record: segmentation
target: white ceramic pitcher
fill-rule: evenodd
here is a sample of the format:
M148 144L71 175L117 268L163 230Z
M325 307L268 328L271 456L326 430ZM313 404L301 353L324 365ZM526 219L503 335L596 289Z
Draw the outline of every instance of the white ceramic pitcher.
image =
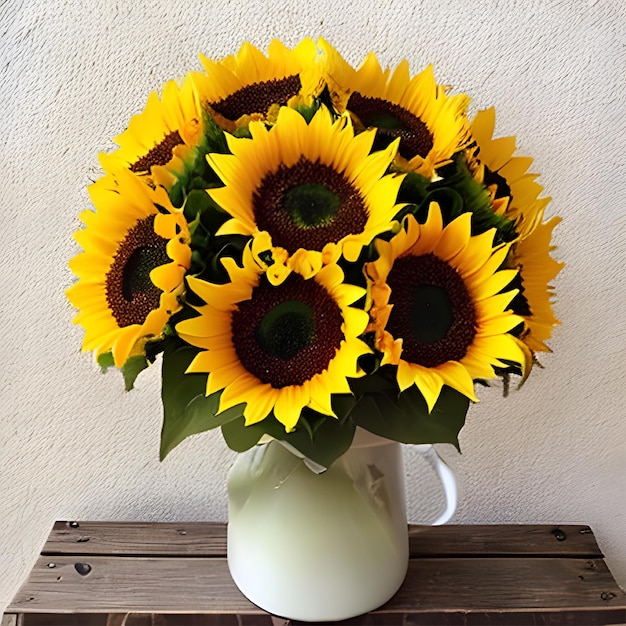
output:
M337 621L365 613L382 605L394 595L404 580L408 565L408 534L401 444L358 429L351 448L326 471L298 455L277 441L257 446L238 456L229 475L228 565L234 581L245 596L265 611L286 618L305 621ZM433 524L444 524L453 514L458 500L455 476L431 446L422 446L427 459L439 476L447 501L446 509Z

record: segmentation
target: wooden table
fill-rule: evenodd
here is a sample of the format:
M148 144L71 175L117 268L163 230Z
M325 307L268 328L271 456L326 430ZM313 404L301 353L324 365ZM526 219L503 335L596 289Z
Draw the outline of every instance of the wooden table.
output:
M33 570L6 611L1 626L174 626L285 625L294 623L267 614L244 598L231 580L226 561L226 528L224 524L180 523L56 522ZM393 599L378 610L341 624L403 625L546 624L603 624L626 623L626 595L617 585L607 567L589 526L509 525L449 526L434 527L410 526L410 564L406 581Z

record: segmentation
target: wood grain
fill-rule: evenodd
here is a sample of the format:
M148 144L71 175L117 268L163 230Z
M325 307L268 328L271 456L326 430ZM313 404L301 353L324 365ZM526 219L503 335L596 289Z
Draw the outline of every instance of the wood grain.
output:
M226 556L226 525L218 523L166 523L82 522L56 522L41 554L112 555L134 555L220 557ZM583 525L454 525L433 527L412 525L409 529L410 553L412 557L423 556L456 555L494 556L506 555L603 557L591 529Z
M46 557L40 557L27 584L21 589L10 607L11 611L47 612L108 613L131 612L264 614L241 594L230 578L226 559L143 557L89 557L85 562L91 568L87 575L80 575L75 557L63 556L52 562ZM601 605L603 596L619 602L622 594L601 559L555 559L530 557L522 560L505 558L420 558L411 561L405 583L385 608L393 612L496 611L546 609L557 611L564 608L593 609Z
M582 525L447 525L434 527L411 525L409 529L410 554L412 558L423 556L458 556L463 555L480 557L497 556L563 556L603 558L590 526Z
M27 614L23 626L286 626L294 623L267 614L250 616L193 614L139 614L127 613L106 615L102 614L66 614L62 615L48 614Z
M205 557L218 556L223 557L226 553L226 525L218 523L165 523L97 522L65 522L57 521L54 525L41 554L68 554L87 555L94 554L194 556Z

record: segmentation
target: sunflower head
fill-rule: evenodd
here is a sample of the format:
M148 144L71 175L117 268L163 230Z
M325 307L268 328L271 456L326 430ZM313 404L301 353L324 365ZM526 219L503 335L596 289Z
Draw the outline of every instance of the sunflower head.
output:
M164 189L152 189L131 172L122 170L114 177L105 177L90 187L90 195L96 211L84 210L80 217L85 227L74 235L84 251L70 260L70 267L79 280L66 291L69 301L80 310L73 321L83 326L85 331L83 351L95 351L97 357L111 351L116 366L121 367L129 357L142 354L147 341L159 338L171 315L181 307L177 299L183 288L183 278L191 260L188 226L182 214L172 206Z
M207 120L201 108L199 98L189 75L180 86L176 81L169 81L164 87L160 98L156 92L151 93L143 112L132 117L127 130L114 139L120 147L111 154L101 153L99 159L104 170L114 176L121 170L128 170L146 179L154 187L153 177L160 173L161 179L156 182L173 184L174 178L166 173L170 170L174 173L183 169L196 158L198 149L206 142L205 124Z
M407 61L402 61L391 73L389 69L383 70L375 55L370 52L357 70L352 69L323 39L319 44L331 61L327 64L331 69L328 73L329 89L338 112L348 111L354 120L358 130L371 128L376 129L375 148L381 148L395 140L399 140L397 164L406 170L415 171L429 178L434 176L436 168L449 161L454 154L469 142L469 133L466 111L470 99L464 95L447 96L447 89L436 84L431 65L412 78Z
M208 374L206 395L221 391L219 407L220 412L245 402L243 414L247 425L258 423L272 414L289 431L294 429L305 406L331 418L335 416L331 403L332 394L349 393L347 378L360 376L356 359L371 350L359 338L368 323L367 312L350 306L364 295L364 290L345 283L342 270L335 264L328 265L310 279L291 271L280 284L272 284L255 261L249 246L243 255L243 268L230 259L224 260L232 282L220 285L189 277L189 286L206 304L197 308L200 316L177 323L176 331L186 342L201 349L187 371Z
M536 180L538 176L528 171L533 162L532 158L516 156L516 138L512 136L493 139L495 124L495 110L492 108L478 112L471 124L471 130L473 145L467 150L470 169L477 180L486 186L490 194L493 210L497 213L516 223L516 231L519 237L524 238L542 219L550 198L540 197L543 188Z
M425 224L418 224L411 214L406 218L405 227L389 242L377 241L380 258L365 268L371 280L372 322L370 329L376 333L376 346L383 354L383 364L397 365L397 380L401 391L413 385L418 387L430 410L435 404L444 385L450 386L476 402L473 386L474 379L486 379L495 377L495 368L514 366L520 369L525 361L516 339L509 333L523 321L506 308L517 292L508 287L517 272L500 269L508 251L508 246L492 247L494 231L489 231L477 236L471 236L471 213L465 213L444 227L439 207L433 202Z
M248 42L244 43L237 54L226 57L217 62L200 55L205 72L192 75L203 106L226 131L233 132L255 119L273 122L280 106L308 105L323 87L322 73L317 59L318 51L314 41L306 38L293 49L288 48L275 38L269 44L267 56Z
M515 224L515 239L505 265L519 271L518 283L520 290L511 307L524 319L524 330L520 337L527 352L527 361L532 364L536 351L550 351L545 342L551 337L554 326L560 324L553 311L552 302L553 289L550 283L565 265L554 260L550 254L554 249L551 242L553 228L560 222L560 218L553 218L547 222L543 221L544 211L551 198L539 197L544 188L536 182L537 175L528 171L532 163L532 158L515 156L516 141L514 137L493 138L495 126L495 110L491 108L478 113L472 122L471 129L475 145L467 151L470 168L475 178L489 190L493 212Z
M374 132L355 134L347 116L334 120L327 109L320 108L309 123L296 111L283 106L280 111L275 125L270 129L260 122L250 123L251 139L228 137L230 155L212 154L208 156L209 163L224 182L224 187L210 190L209 195L233 217L220 230L221 234L242 234L262 238L271 250L275 266L295 270L307 277L313 275L324 265L335 262L342 254L350 261L355 261L363 248L379 233L392 228L394 218L399 209L396 199L402 176L385 174L395 154L396 142L383 151L371 153Z
M561 262L557 262L550 254L555 248L551 243L553 229L561 220L558 216L537 225L526 237L520 239L514 243L506 262L507 267L515 268L519 273L520 295L512 302L512 307L524 320L524 330L520 337L531 354L529 360L533 362L535 352L551 352L546 343L551 337L554 327L561 323L554 313L552 300L554 291L551 283L565 265Z

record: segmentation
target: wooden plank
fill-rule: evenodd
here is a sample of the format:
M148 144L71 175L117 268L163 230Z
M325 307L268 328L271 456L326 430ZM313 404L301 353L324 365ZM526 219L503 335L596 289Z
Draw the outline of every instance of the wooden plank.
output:
M8 608L8 612L75 613L200 613L256 615L265 614L242 595L231 580L225 559L183 558L91 557L85 562L91 569L81 576L75 557L56 557L53 568L49 557L40 557L29 579ZM523 559L497 558L426 558L411 560L405 583L384 609L392 613L458 613L554 612L562 610L595 611L606 609L626 611L626 598L601 559L549 558L528 557Z
M89 555L137 555L223 557L226 553L226 524L197 522L189 523L112 522L76 522L56 521L41 554L46 555L62 554Z
M582 558L603 558L593 533L589 526L583 525L447 525L435 527L410 525L409 529L410 557L435 556L475 556L479 557L500 556L568 556Z
M317 622L317 626L484 626L509 626L568 625L593 626L597 625L623 623L623 615L609 611L600 615L588 612L567 611L558 614L537 612L529 613L483 614L478 613L400 614L381 612L372 613L340 622ZM310 626L310 623L297 622L271 616L185 615L176 614L116 615L108 616L104 615L54 615L32 614L27 616L23 626Z
M161 614L130 614L55 614L27 614L23 626L293 626L293 622L271 616L269 614L248 616L225 615Z
M437 610L498 613L518 610L531 611L537 609L556 611L563 609L596 609L609 606L626 610L626 595L616 584L604 561L599 559L543 558L530 557L523 559L493 558L478 559L466 558L417 559L410 562L407 579L391 602L395 610L414 612Z
M56 522L42 551L46 555L64 554L73 555L133 555L221 557L226 556L226 525L217 523L135 523L113 522ZM570 556L603 558L590 527L582 525L459 525L432 527L411 525L409 529L410 553L412 557L446 555L481 556L519 555L524 556Z
M199 558L115 557L89 556L80 561L68 556L56 557L42 556L37 561L28 580L22 587L7 610L11 612L89 613L166 612L193 613L262 613L243 596L232 581L225 558Z

